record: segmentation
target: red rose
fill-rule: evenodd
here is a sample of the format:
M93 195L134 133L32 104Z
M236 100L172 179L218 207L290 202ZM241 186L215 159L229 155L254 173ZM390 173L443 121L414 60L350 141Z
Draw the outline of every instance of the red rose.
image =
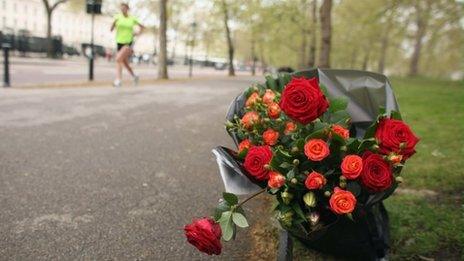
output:
M317 78L306 79L305 77L297 78L293 77L291 81L286 85L284 91L283 89L281 100L279 104L282 110L292 119L303 124L307 124L321 116L326 111L329 106L329 104L326 98L320 89Z
M276 144L279 137L279 132L276 131L270 128L265 131L264 132L262 136L265 144L272 146Z
M411 130L408 125L401 121L400 120L384 118L379 123L376 130L375 136L379 143L379 152L383 154L387 155L391 153L395 153L403 156L403 160L407 159L415 153L415 147L419 140L414 134Z
M320 139L310 139L304 146L304 152L305 154L308 158L309 159L313 161L321 161L329 155L330 151L328 146L326 142Z
M333 212L337 214L346 214L350 213L354 210L357 201L355 197L351 192L335 187L334 192L331 196L329 201L330 207Z
M209 218L203 218L201 219L195 220L190 224L186 225L184 228L185 234L189 243L193 245L201 251L209 255L215 254L218 255L221 253L221 248L222 248L220 240L222 232L219 224L218 224L213 220Z
M361 178L361 183L371 192L379 192L388 189L392 185L393 181L393 176L391 168L388 162L385 161L381 155L375 154L370 152L366 152L363 156L363 167L360 178Z
M340 125L335 124L333 125L332 126L332 132L338 135L344 139L348 139L349 137L349 130Z
M272 188L273 189L277 189L284 185L286 180L286 179L283 175L278 172L270 171L269 174L268 187Z
M248 149L253 146L249 139L244 139L246 140L241 141L238 147L238 152L240 153L244 151L245 149L249 150Z
M325 177L321 174L315 171L312 171L307 177L305 181L305 185L307 189L311 190L320 189L325 185L327 181Z
M286 123L284 133L285 135L289 135L290 133L295 131L297 127L295 123L290 121Z
M267 105L269 106L268 107L267 112L269 117L273 119L275 119L279 117L281 112L281 110L278 104L276 103L271 103Z
M243 166L252 177L258 181L263 181L268 179L269 170L265 168L265 165L270 163L273 155L270 146L255 146L250 148L245 158Z
M257 92L253 92L248 98L246 101L245 106L248 107L252 106L253 105L258 102L258 101L260 98L258 93Z
M268 104L268 105L274 102L275 96L276 96L274 92L270 89L266 89L265 93L263 97L263 103Z
M260 121L260 118L257 112L253 111L249 111L251 112L244 113L246 114L242 117L241 122L244 126L245 128L250 129L252 126Z
M347 178L348 179L355 179L361 174L363 167L363 162L361 157L357 155L348 155L346 156L345 156L341 164L341 169L343 176Z

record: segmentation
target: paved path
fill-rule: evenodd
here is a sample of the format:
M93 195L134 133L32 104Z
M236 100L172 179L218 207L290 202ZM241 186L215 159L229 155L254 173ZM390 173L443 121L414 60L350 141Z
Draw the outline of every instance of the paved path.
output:
M184 242L182 227L195 216L209 215L223 187L210 149L217 145L233 145L223 129L223 119L230 101L254 79L248 78L224 78L187 82L179 81L135 88L84 88L52 89L0 89L0 259L15 260L191 260L209 259ZM241 233L237 244L226 244L224 255L216 259L241 260L250 248L248 235Z

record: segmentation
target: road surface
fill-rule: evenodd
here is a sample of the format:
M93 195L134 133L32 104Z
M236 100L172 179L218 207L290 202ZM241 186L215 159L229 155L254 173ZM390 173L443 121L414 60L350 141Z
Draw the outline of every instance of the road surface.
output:
M210 260L208 256L200 253L185 241L182 229L192 218L210 215L223 188L211 150L216 145L233 146L223 127L224 116L230 101L254 79L242 77L187 81L178 81L134 88L110 88L0 89L0 198L1 202L0 223L0 256L5 260ZM213 260L246 260L251 248L250 235L241 231L236 242L225 244L224 255Z
M83 58L78 58L57 60L40 58L28 58L12 57L10 67L10 73L12 86L55 84L79 82L85 82L88 78L88 61ZM109 62L100 57L95 64L95 81L113 82L115 74L115 67L114 62ZM139 65L133 64L134 71L139 75L142 80L147 79L153 79L157 77L157 67L154 65L141 64ZM227 74L227 70L216 70L212 68L204 68L194 65L193 72L194 77L205 76L223 76ZM169 66L169 73L171 78L188 78L188 66ZM123 74L123 79L131 79L128 74L124 69ZM248 72L237 72L242 75L251 74Z

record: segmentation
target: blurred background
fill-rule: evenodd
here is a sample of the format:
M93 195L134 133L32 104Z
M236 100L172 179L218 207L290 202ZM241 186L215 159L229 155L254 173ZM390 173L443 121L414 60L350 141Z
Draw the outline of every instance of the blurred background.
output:
M317 66L366 70L393 75L423 75L457 80L463 78L463 33L464 27L463 8L464 2L459 0L361 0L357 1L289 0L284 1L264 0L229 1L217 0L171 0L167 6L167 49L163 50L158 49L160 21L159 0L130 0L131 11L148 29L136 39L132 62L137 65L156 66L159 52L167 52L167 65L172 66L183 66L188 65L220 71L231 67L230 59L235 71L253 74L291 68L296 70ZM33 59L47 57L67 61L82 61L88 56L92 30L91 15L86 14L86 0L2 0L0 13L1 43L11 43L13 57L19 57L16 61L25 63L34 61L33 66L39 61ZM112 71L104 66L114 59L115 49L114 35L109 29L122 1L116 0L101 1L102 15L96 15L94 24L95 54L102 68L99 79L109 79ZM32 75L36 75L35 81L85 80L85 70L69 73L62 71L54 75L52 71L37 72L30 68ZM13 75L17 83L28 83L32 81ZM29 71L18 66L16 72L20 75ZM153 70L142 71L148 78Z

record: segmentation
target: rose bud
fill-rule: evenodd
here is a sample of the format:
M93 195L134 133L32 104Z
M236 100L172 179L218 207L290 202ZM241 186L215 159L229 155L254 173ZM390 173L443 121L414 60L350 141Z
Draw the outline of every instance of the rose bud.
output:
M361 157L357 155L348 155L343 158L341 165L341 169L343 177L344 177L351 180L358 178L362 171L363 167L363 162Z
M271 103L268 105L267 112L268 116L273 119L275 119L279 118L281 111L281 110L278 104L276 103Z
M315 171L312 171L307 177L305 181L305 185L307 189L311 190L315 190L320 189L325 185L327 181L325 177L321 174Z
M376 144L375 144L373 145L372 145L370 149L373 151L378 151L380 147Z
M316 198L314 193L310 191L311 192L306 193L303 197L304 202L307 207L315 207L316 205Z
M270 89L266 89L265 94L264 94L262 99L264 103L268 105L274 102L274 100L276 96L274 92Z
M325 191L324 194L325 197L330 197L332 193L329 191Z
M298 166L300 162L298 159L294 159L292 163L293 163L294 166Z
M298 180L296 178L292 178L290 182L294 185L298 184Z
M294 146L291 148L291 152L293 153L297 153L299 150L300 149L296 146Z
M186 225L184 228L185 235L189 243L193 245L202 252L203 252L209 255L213 254L218 255L221 253L222 246L220 241L222 233L220 225L213 220L209 218L204 218L195 220L190 224Z
M401 155L394 154L390 154L387 159L390 163L391 162L394 166L400 164L403 158L403 156Z
M257 103L260 98L258 93L257 92L253 92L248 98L246 101L245 106L248 107L249 107Z
M337 214L346 214L351 213L354 209L356 205L356 199L354 195L350 192L336 187L334 190L334 192L331 196L329 202L330 207L333 212Z
M268 187L269 187L273 189L277 189L281 187L285 184L286 179L283 175L279 173L274 171L270 171L269 174Z
M234 126L232 122L230 121L226 121L225 125L226 125L227 128L232 128Z
M253 145L249 139L244 139L246 140L241 141L238 147L238 152L241 153L245 150L247 150L253 146Z
M288 211L284 213L281 213L280 211L278 218L278 219L283 225L287 227L291 227L293 219L293 213L292 211Z
M395 178L396 182L399 183L403 183L404 181L402 177L399 176Z
M341 188L346 188L347 184L347 182L345 181L341 181L340 180L339 185Z
M296 130L297 127L295 123L290 121L286 123L285 126L284 134L287 135L288 135Z
M249 111L251 112L244 113L246 114L242 117L241 122L246 129L251 129L251 128L254 124L259 123L260 119L260 118L257 112L253 111Z
M334 133L338 135L344 139L346 139L345 140L349 138L349 130L340 125L336 124L334 124L331 129L332 133Z
M309 220L311 225L314 226L317 224L320 218L320 216L318 212L311 212L308 216L307 214L307 219Z
M330 151L328 146L326 142L320 139L310 139L304 146L304 152L305 154L308 158L309 159L313 161L321 161L329 155Z
M286 191L285 191L281 193L281 197L284 204L289 205L293 198L293 194L290 193Z
M263 138L264 143L268 145L272 146L276 144L279 137L279 132L276 131L270 128L265 131L264 132L262 136Z

